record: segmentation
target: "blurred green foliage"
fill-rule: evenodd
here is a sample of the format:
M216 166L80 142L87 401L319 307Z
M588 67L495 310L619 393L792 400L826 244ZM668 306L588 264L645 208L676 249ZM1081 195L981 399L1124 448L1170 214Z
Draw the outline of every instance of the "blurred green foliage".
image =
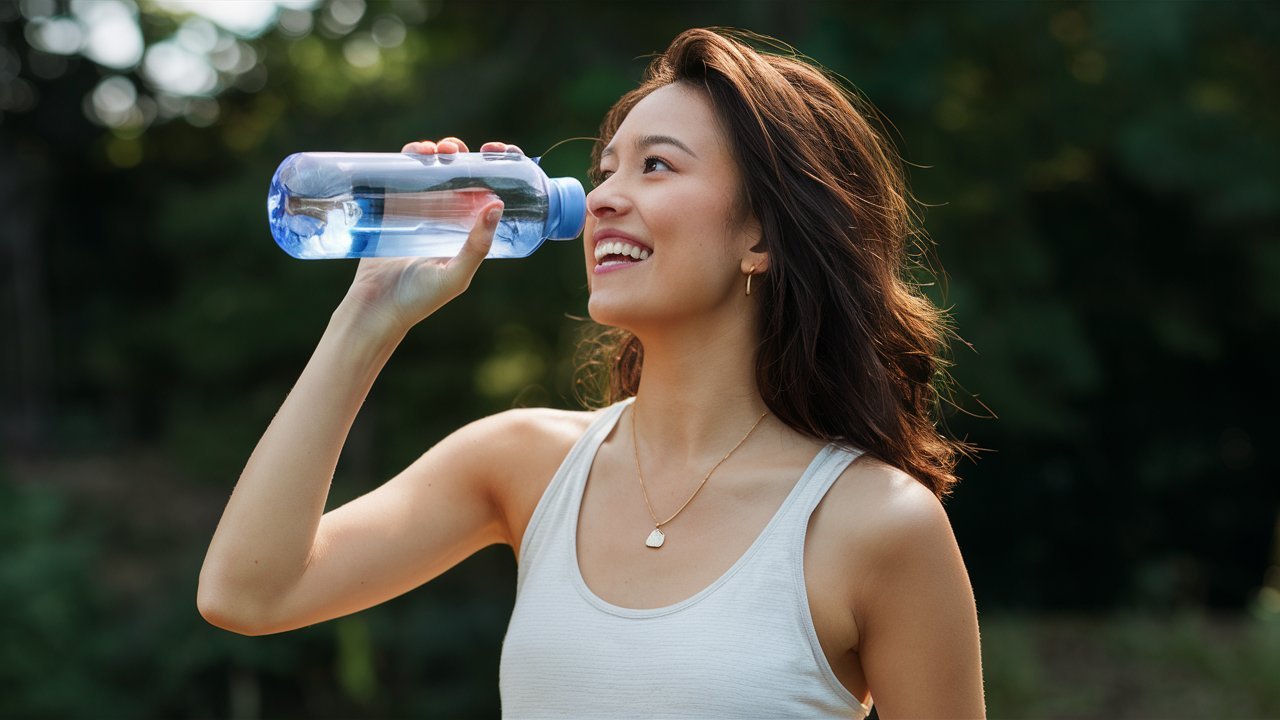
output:
M514 587L510 551L490 549L422 590L351 618L274 638L239 638L206 626L194 611L195 575L220 509L245 459L300 371L354 270L352 263L299 263L276 249L267 232L263 202L273 167L291 151L394 150L408 140L457 134L473 143L504 138L535 156L563 139L593 135L607 107L638 80L647 59L685 27L728 24L776 36L847 78L882 111L908 167L943 274L929 292L953 312L963 341L953 347L957 385L948 430L986 448L948 505L979 598L992 716L1173 716L1193 706L1211 714L1277 715L1275 623L1280 586L1276 514L1280 507L1269 355L1280 317L1280 51L1280 10L1268 3L1152 2L933 3L733 2L428 2L324 0L238 42L257 60L194 100L164 96L141 69L113 70L74 54L59 58L30 47L32 13L67 14L68 3L26 0L0 8L0 257L2 342L0 508L0 609L8 619L0 651L0 715L170 717L448 717L496 714L496 659ZM463 422L515 405L575 406L572 353L583 327L585 288L578 246L551 243L527 260L487 263L468 293L414 330L379 379L354 428L335 479L331 507L372 488ZM1001 613L1235 613L1237 634L1124 620L1084 631L1104 645L1079 668L1118 658L1154 688L1184 684L1202 694L1185 706L1162 705L1157 691L1129 696L1084 673L1068 688L1036 639L1035 621ZM130 78L139 114L107 122L90 99L105 79ZM190 19L147 1L137 20L149 48L188 27ZM550 174L586 176L589 141L562 144L543 159ZM398 22L404 36L394 45L378 39Z

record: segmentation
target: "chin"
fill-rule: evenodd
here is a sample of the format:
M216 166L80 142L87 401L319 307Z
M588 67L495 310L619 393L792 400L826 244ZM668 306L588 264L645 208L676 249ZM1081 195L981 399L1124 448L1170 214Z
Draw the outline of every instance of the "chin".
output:
M596 324L626 329L630 328L637 315L635 305L626 303L620 298L601 297L606 294L592 292L588 302L588 315Z
M644 293L618 287L609 287L591 291L587 306L588 316L598 324L627 330L637 334L641 328L665 326L679 315L677 308L672 305L667 298L656 298L646 297Z

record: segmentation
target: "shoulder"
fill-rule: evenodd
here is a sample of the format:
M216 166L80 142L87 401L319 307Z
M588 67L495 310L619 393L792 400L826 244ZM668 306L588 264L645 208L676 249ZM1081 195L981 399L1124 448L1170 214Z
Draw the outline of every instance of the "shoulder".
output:
M844 564L851 583L845 587L844 603L856 628L857 649L877 704L887 716L938 716L949 706L956 716L981 716L983 706L977 616L972 586L947 513L935 494L911 475L871 458L861 458L850 466L832 489L828 531L846 552Z
M843 518L842 522L832 524L841 541L857 548L859 555L867 559L890 564L902 553L911 551L907 545L928 545L952 537L950 521L940 499L924 484L909 474L874 458L863 456L850 464L830 490L824 502L830 512Z
M459 438L472 442L482 442L492 450L511 448L534 451L545 444L557 445L566 442L570 445L581 435L601 411L572 411L547 408L518 408L491 415L475 421L458 431Z
M506 411L477 420L455 432L447 441L458 451L465 452L497 479L521 474L519 470L526 468L536 470L551 462L557 467L569 450L596 417L598 412L569 411L546 408L520 408Z
M861 636L874 621L875 610L884 600L906 595L967 592L967 577L963 588L954 584L965 572L950 520L939 498L927 487L911 475L874 458L863 456L854 461L839 477L813 515L811 531L824 550L823 570L845 579L836 591L850 611ZM938 582L948 583L950 587L935 587Z
M504 517L509 542L516 547L530 516L555 473L572 447L602 411L570 411L545 408L521 408L506 411L480 419L460 429L447 441L458 450L465 453L477 463L496 504Z
M870 532L895 537L937 527L951 527L941 500L923 483L909 474L882 461L864 455L850 465L837 482L845 490L846 501L856 501L864 509L861 526Z

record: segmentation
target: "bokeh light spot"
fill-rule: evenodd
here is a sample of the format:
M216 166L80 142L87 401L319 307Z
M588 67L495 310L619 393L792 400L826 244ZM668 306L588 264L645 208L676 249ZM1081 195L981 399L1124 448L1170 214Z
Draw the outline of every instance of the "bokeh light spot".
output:
M219 40L219 34L217 28L209 21L200 17L191 17L184 21L175 36L177 43L193 54L202 55L211 53L217 45Z
M346 26L354 26L359 22L365 11L366 7L364 0L335 0L328 7L328 11L334 20Z
M352 31L359 22L365 11L366 7L363 0L335 0L326 6L320 18L321 26L330 36L339 37L345 35Z
M305 36L311 32L313 25L313 14L309 11L286 8L281 10L278 19L278 26L282 34L291 37L300 37Z
M256 37L268 29L276 19L278 7L273 1L254 2L219 0L151 0L154 4L178 14L193 14L204 18L241 37Z
M144 41L137 20L137 9L132 5L116 0L73 0L71 7L74 15L89 30L83 45L83 54L98 64L115 69L128 69L136 66L143 57Z
M71 17L61 17L52 19L33 21L26 26L24 34L31 46L48 53L64 55L74 54L80 51L85 41L85 32L80 22Z
M30 20L39 20L53 15L56 11L56 3L52 0L20 0L19 9L22 15Z
M397 47L404 42L406 35L406 27L399 17L392 15L381 15L374 22L372 29L372 37L379 46L388 48Z
M38 96L35 87L27 81L21 78L14 78L6 83L0 83L0 110L12 112L25 112L35 107Z
M91 95L95 112L104 120L126 114L135 104L137 97L136 88L128 78L121 76L112 76L104 79L96 86Z
M350 65L359 69L371 69L377 67L381 61L380 53L377 45L367 37L362 36L352 38L345 43L343 49L344 56Z
M144 74L150 83L159 90L176 95L196 96L210 94L217 87L217 74L206 58L195 54L173 40L167 40L155 44L147 50L146 57L143 66Z

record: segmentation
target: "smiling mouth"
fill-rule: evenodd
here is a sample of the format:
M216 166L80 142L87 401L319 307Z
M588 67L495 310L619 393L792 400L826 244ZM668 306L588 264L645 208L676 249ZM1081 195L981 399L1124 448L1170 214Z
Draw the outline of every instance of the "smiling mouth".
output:
M603 267L624 264L631 264L641 262L649 258L652 253L647 249L625 241L614 240L599 243L595 249L595 256L598 267Z

